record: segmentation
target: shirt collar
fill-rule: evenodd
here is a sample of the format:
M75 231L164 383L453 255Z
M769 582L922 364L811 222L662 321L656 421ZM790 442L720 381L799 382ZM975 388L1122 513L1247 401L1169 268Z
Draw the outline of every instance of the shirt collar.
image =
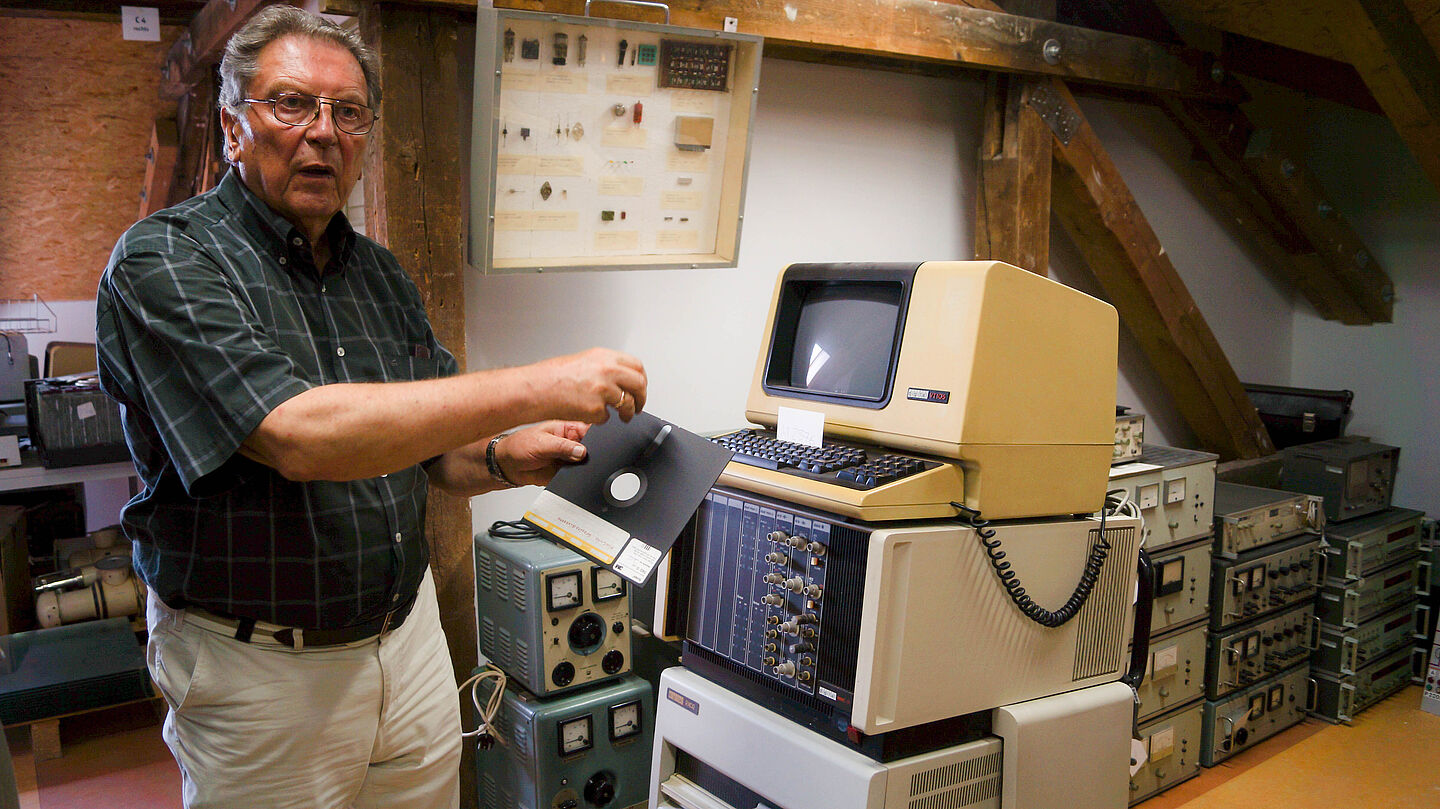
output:
M238 216L244 228L273 258L287 257L282 264L292 268L300 265L296 260L303 257L305 266L310 266L310 246L304 234L290 222L271 208L245 185L237 170L232 166L217 186L216 194L229 210ZM327 226L326 233L333 255L332 261L342 270L348 263L355 246L356 233L342 212L337 212Z

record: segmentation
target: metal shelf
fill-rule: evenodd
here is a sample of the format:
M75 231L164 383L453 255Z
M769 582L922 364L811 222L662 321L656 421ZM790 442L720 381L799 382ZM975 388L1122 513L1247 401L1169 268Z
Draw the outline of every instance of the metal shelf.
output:
M57 327L57 318L53 311L37 294L27 299L10 299L0 298L0 332L27 333L54 333Z
M131 461L50 469L42 467L34 453L24 452L22 456L22 466L0 468L0 491L13 491L92 481L136 477Z

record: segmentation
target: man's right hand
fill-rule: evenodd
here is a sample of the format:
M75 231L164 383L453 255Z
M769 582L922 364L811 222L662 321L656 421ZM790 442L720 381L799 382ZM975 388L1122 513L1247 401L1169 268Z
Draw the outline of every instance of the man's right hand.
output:
M605 348L593 348L582 352L541 361L530 366L535 372L531 379L532 393L549 405L540 407L551 418L581 421L594 424L602 423L608 419L608 410L613 407L626 422L644 408L647 394L647 379L642 362L631 355Z

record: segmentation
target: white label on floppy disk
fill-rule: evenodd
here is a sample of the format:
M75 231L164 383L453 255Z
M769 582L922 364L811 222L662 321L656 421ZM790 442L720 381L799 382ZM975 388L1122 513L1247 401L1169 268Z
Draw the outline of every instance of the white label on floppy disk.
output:
M630 537L626 531L596 516L565 499L547 490L542 490L524 517L549 532L607 565L612 564Z
M612 569L617 573L638 585L643 586L654 568L663 556L663 552L637 539L631 539L626 545L613 564Z
M778 408L777 438L782 441L787 441L817 448L821 446L824 432L824 417L823 413L782 406Z

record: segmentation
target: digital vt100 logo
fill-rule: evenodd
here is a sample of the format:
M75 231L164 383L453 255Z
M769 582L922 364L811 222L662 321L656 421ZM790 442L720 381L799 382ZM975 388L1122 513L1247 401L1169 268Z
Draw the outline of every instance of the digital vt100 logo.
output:
M946 391L917 388L907 388L907 399L916 401L920 401L943 404L948 404L950 399L950 392Z

